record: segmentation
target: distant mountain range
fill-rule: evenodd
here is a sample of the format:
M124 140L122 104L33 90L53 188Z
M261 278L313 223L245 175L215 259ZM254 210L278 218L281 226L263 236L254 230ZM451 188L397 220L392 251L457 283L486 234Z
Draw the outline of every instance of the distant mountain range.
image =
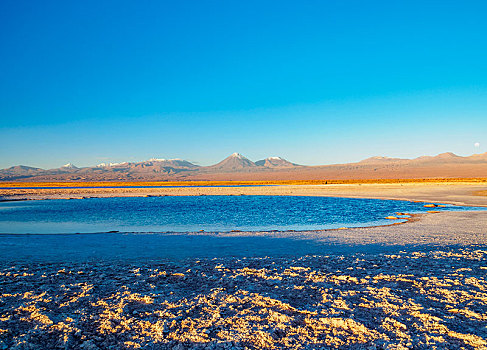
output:
M317 166L303 166L288 161L280 157L271 157L254 162L238 153L234 153L217 164L209 166L199 166L183 159L152 159L141 162L105 163L90 167L79 168L70 163L55 169L44 169L20 165L0 170L0 181L96 181L125 180L132 181L155 180L298 180L325 179L376 179L399 178L420 178L487 177L487 153L477 154L467 157L458 156L452 153L443 153L436 156L424 156L413 159L407 159L383 157L373 157L354 163Z
M359 163L377 164L392 163L406 163L410 164L417 163L415 164L424 163L470 163L487 162L487 152L482 154L475 154L469 157L465 157L459 156L451 152L445 152L447 153L442 153L436 156L422 156L417 158L411 159L392 158L386 157L372 157L364 160Z
M20 165L0 170L0 180L4 181L27 180L43 181L60 180L115 180L154 179L159 177L165 179L170 176L183 177L199 174L205 174L241 172L264 171L274 169L280 169L296 167L301 167L280 157L271 157L255 162L255 163L238 153L234 153L217 164L210 166L199 166L185 160L179 159L159 159L155 158L141 162L103 163L90 167L77 168L74 164L69 163L59 168L51 169L44 169Z

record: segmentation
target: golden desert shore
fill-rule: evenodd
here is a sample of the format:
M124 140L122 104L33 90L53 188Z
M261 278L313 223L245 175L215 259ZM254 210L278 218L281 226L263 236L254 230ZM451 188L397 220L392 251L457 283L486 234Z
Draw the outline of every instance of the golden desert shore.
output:
M92 197L145 196L180 196L203 195L285 195L308 196L323 196L409 200L440 202L459 205L487 206L487 178L475 179L430 179L380 180L318 181L209 181L173 182L6 182L0 183L0 198L7 199L46 199ZM121 186L139 186L139 188L118 188ZM72 188L74 187L99 187L97 188ZM53 190L47 187L58 187ZM242 186L240 187L225 187L227 186ZM27 186L31 189L21 189Z

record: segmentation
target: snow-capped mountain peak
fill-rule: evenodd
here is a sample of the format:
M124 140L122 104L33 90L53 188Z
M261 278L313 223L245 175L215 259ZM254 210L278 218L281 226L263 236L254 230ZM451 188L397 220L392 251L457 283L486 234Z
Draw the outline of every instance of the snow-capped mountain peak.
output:
M74 164L70 163L68 163L64 165L63 164L62 168L77 169L77 168Z
M229 156L217 164L210 166L213 168L225 170L239 170L252 167L255 167L255 164L247 158L242 155L238 153L234 153Z
M246 158L239 153L235 152L236 153L231 154L231 157L242 159L244 159Z

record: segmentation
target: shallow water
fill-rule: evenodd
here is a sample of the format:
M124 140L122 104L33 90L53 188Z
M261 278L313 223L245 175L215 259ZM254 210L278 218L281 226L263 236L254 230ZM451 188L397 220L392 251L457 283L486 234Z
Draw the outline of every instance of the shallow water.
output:
M424 208L424 204L405 201L324 197L284 196L168 196L166 197L130 197L96 198L77 200L51 200L6 202L0 203L0 233L27 234L89 233L114 231L127 232L175 232L214 231L222 232L233 230L249 231L292 230L310 230L391 224L391 221L384 218L399 212L417 213L426 211L432 208ZM447 206L438 210L465 210L465 207ZM469 206L468 210L476 209Z

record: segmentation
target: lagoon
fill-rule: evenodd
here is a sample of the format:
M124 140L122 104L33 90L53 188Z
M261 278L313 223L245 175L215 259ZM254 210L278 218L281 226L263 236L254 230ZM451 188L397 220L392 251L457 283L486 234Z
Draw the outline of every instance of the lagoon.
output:
M93 198L74 200L48 200L5 202L0 202L0 234L46 234L91 233L116 231L123 232L194 232L198 231L225 232L234 230L247 231L297 230L295 231L330 229L344 227L358 227L390 224L391 220L384 219L399 212L416 213L426 212L425 203L393 200L292 196L167 196L163 197L127 197ZM437 209L446 210L470 210L475 209L448 205Z

